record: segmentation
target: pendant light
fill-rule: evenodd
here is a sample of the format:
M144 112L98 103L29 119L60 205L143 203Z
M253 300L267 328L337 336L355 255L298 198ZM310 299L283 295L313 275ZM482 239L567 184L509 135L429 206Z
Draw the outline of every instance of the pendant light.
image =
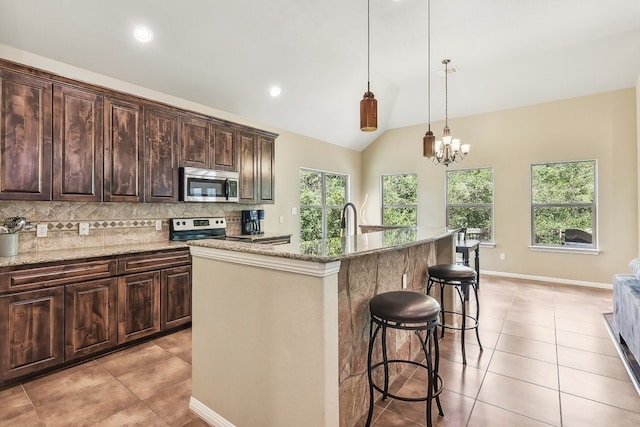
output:
M364 93L363 98L360 102L360 127L362 131L368 132L377 130L377 101L370 89L370 0L368 0L367 13L367 91Z
M430 36L431 32L430 19L430 0L427 1L428 8L428 27L427 72L427 80L428 86L427 90L428 102L428 129L423 139L423 157L435 157L435 136L431 130L430 115L430 105L431 97L430 84L431 80L430 75L431 61Z

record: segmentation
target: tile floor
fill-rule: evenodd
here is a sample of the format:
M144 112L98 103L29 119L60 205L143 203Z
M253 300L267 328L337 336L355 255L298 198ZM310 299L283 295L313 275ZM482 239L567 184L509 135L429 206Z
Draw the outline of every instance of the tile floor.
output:
M523 281L483 276L480 294L482 315L480 332L484 350L481 354L473 333L467 336L467 366L462 365L459 338L449 332L441 342L440 372L446 384L441 398L446 416L439 417L434 409L434 424L438 426L640 426L640 400L610 339L601 314L612 310L612 291ZM0 426L192 426L207 426L188 410L191 368L191 335L188 329L4 390L0 391ZM377 403L373 427L409 427L424 426L424 404L390 401ZM411 376L404 377L394 385L403 395L419 388L425 374L419 371Z

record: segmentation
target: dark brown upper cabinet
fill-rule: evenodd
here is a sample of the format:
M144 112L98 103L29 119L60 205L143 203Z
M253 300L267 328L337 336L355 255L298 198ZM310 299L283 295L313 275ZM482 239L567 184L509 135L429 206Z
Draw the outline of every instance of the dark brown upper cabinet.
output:
M0 69L0 199L13 200L51 200L52 121L52 83L46 80Z
M256 203L261 204L269 204L274 203L274 156L275 152L274 145L274 138L251 133L239 132L240 150L240 202L250 204Z
M274 139L266 137L260 136L258 138L258 163L257 179L258 181L258 203L274 203L274 156L275 154Z
M213 151L212 168L217 170L238 171L238 165L237 132L231 129L222 126L212 125L213 141Z
M53 124L54 131L53 146L53 200L82 201L102 201L103 171L103 96L94 92L61 85L54 85Z
M171 110L157 108L145 108L144 115L145 143L145 202L174 202L178 200L178 172L177 161L179 116Z
M141 135L142 117L141 106L135 102L107 97L104 102L104 139L105 143L104 152L104 201L135 202L142 202L142 194L143 148Z
M240 170L239 195L240 203L247 203L249 204L256 203L256 178L257 174L256 143L256 135L247 133L239 132L239 162Z
M210 168L211 164L212 143L210 129L210 123L203 119L188 117L181 117L180 123L181 125L180 156L179 165L184 166L204 168Z
M214 123L208 120L191 116L186 116L181 118L180 160L178 165L228 171L238 171L236 131L222 124Z
M240 203L274 203L274 142L276 134L175 108L134 96L84 83L0 59L0 200L44 200L146 202L178 202L178 165L240 172Z

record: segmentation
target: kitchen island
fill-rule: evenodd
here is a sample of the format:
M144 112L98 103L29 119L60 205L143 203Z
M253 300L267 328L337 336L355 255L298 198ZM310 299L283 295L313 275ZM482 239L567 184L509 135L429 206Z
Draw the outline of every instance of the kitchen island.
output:
M366 364L369 322L368 300L376 294L404 288L421 292L425 290L427 266L453 261L455 245L452 233L444 229L413 228L397 229L313 242L298 242L282 245L261 245L215 240L189 241L193 265L193 318L192 393L190 408L213 426L353 426L368 409L368 390ZM420 345L414 335L403 331L395 339L396 347L391 353L416 356Z

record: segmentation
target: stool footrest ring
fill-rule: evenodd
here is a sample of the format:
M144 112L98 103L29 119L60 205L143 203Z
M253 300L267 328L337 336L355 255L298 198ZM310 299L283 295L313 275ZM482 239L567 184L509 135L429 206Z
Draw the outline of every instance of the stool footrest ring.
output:
M428 396L412 397L408 397L398 396L391 393L387 391L385 396L384 389L372 382L372 386L379 392L383 394L383 400L388 397L399 400L413 402L426 401L428 398ZM443 380L439 373L435 373L437 380L437 385L436 390L432 393L432 398L439 396L443 390ZM397 359L387 360L387 364L395 363L399 363L412 364L423 368L428 370L427 366L421 363L413 361ZM380 362L371 366L372 371L379 367L384 365L384 362Z

